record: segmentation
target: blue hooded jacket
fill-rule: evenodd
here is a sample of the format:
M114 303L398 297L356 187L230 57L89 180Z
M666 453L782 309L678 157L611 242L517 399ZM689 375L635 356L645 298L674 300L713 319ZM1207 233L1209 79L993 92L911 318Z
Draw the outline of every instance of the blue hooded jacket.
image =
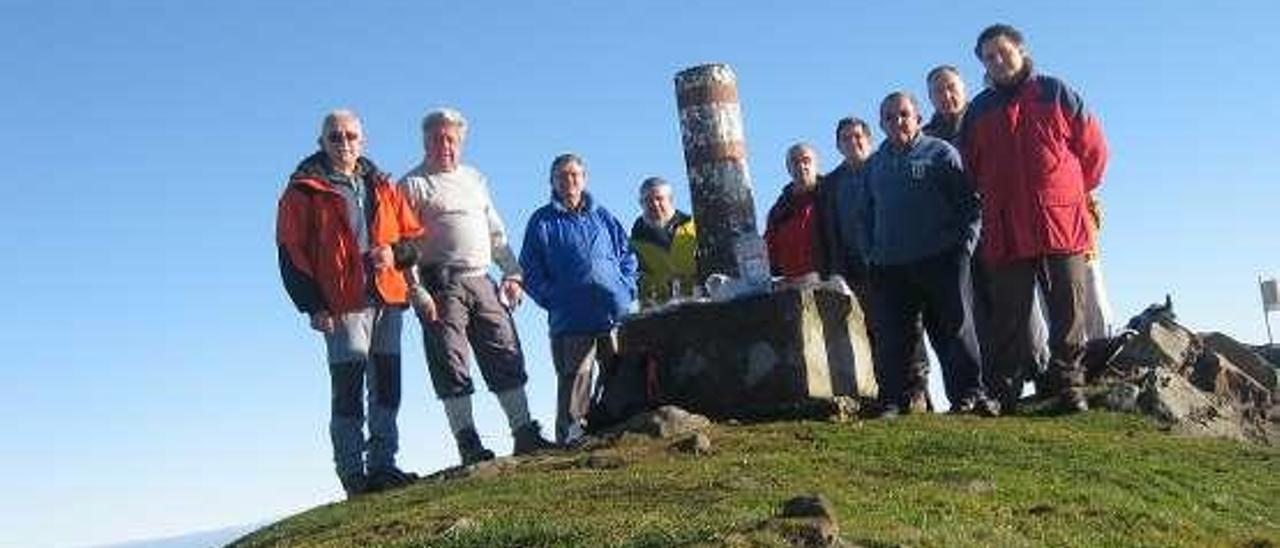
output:
M583 208L573 211L566 209L553 192L550 203L538 209L528 221L519 260L524 272L524 287L527 294L548 312L549 327L551 336L596 334L610 330L630 308L636 293L637 260L628 243L628 236L620 222L604 208L596 205L590 194L583 192Z

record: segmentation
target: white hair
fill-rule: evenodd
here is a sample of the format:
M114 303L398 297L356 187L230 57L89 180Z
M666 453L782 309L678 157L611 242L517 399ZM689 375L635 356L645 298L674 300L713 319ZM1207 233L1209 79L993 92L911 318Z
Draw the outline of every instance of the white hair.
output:
M323 119L320 131L319 139L323 140L325 135L337 120L343 119L355 121L357 125L362 126L361 120L355 111L350 109L333 109Z
M432 131L437 128L448 125L457 127L459 130L459 136L465 138L467 127L467 121L460 111L450 108L437 108L430 111L424 116L421 123L421 127L424 138Z

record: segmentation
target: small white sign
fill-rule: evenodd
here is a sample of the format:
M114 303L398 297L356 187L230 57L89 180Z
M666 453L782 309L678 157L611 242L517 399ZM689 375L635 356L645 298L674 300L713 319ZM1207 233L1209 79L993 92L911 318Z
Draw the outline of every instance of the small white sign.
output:
M1260 284L1264 310L1268 312L1276 311L1280 311L1280 285L1274 277L1273 279L1261 280Z

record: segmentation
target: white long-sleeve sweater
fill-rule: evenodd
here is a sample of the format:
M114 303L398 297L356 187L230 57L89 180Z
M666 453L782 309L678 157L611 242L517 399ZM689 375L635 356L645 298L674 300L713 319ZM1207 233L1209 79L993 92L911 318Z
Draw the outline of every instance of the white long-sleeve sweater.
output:
M417 214L426 231L426 236L418 241L421 265L446 266L465 275L479 275L485 273L490 263L496 263L505 277L520 277L521 269L510 248L502 221L493 205L484 175L470 166L461 165L452 172L430 174L421 162L399 181L399 187L406 200Z

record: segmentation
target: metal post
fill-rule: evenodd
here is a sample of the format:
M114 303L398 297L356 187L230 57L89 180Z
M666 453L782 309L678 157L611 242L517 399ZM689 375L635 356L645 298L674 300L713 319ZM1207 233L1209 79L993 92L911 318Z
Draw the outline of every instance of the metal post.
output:
M1260 291L1262 292L1264 318L1264 322L1266 326L1268 338L1268 347L1274 346L1274 340L1272 336L1272 332L1271 325L1269 320L1270 316L1270 304L1268 301L1268 297L1267 288L1261 275L1259 275L1258 279Z
M734 249L741 234L756 235L755 210L750 177L748 170L741 112L736 86L736 76L728 66L723 64L708 64L687 69L674 76L684 152L691 193L693 213L697 226L697 265L699 281L714 273L736 277L740 275Z

